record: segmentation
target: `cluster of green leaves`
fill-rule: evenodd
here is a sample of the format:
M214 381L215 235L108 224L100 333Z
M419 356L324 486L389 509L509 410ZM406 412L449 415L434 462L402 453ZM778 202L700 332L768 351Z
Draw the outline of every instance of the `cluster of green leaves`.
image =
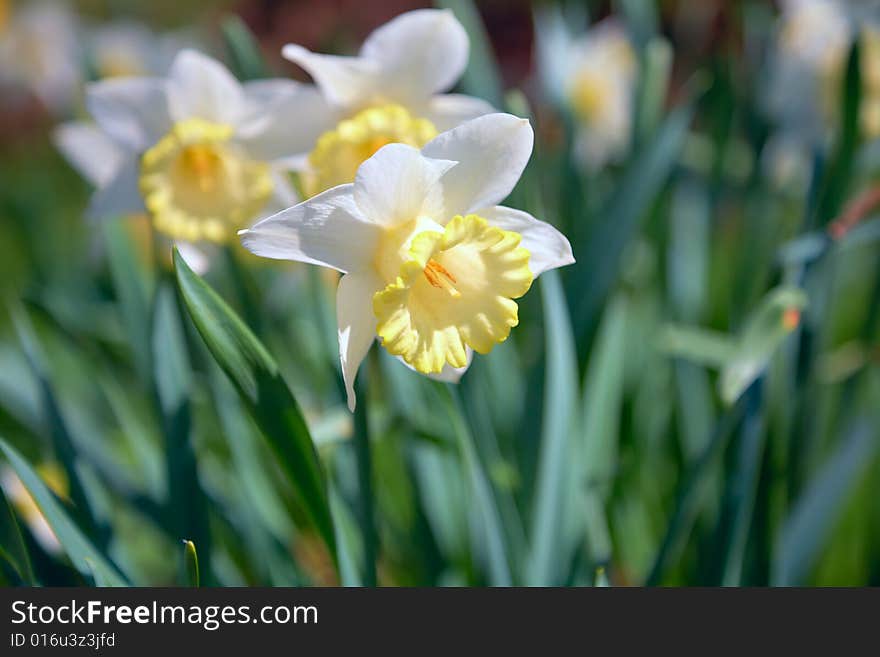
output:
M78 218L87 192L46 145L31 142L0 157L4 315L0 328L0 446L5 466L21 480L57 537L57 548L40 540L33 514L9 486L0 500L0 581L11 584L396 584L403 585L880 583L880 428L880 370L876 358L880 328L880 219L869 217L843 239L831 240L824 229L847 200L872 181L869 152L854 131L859 71L854 51L840 95L841 123L834 149L817 153L810 190L783 190L761 174L757 163L771 127L759 116L753 63L726 52L697 72L666 112L670 52L648 3L619 2L619 9L638 39L641 69L632 154L624 163L590 175L579 169L567 148L576 126L562 115L556 144L540 129L554 118L539 117L536 154L509 203L554 223L572 239L577 264L543 276L521 303L519 328L488 356L478 356L458 387L421 378L375 347L359 375L358 411L348 414L338 372L333 305L335 279L311 267L258 260L230 245L203 279L134 220L92 226ZM531 112L522 93L504 93L478 13L469 1L448 1L471 35L472 56L462 89L523 115ZM224 25L228 59L243 78L261 77L268 70L246 28L238 21ZM733 143L752 160L752 174L739 176L724 164ZM38 472L48 462L59 464L67 484L59 495ZM757 29L745 10L742 29Z

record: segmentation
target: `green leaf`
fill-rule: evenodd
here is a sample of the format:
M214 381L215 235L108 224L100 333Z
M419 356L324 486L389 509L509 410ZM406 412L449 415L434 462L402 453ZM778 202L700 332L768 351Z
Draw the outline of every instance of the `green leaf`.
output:
M172 516L172 526L177 538L188 535L197 541L202 551L204 577L207 584L212 582L212 550L210 529L208 523L208 503L200 482L192 436L190 362L175 291L170 285L170 281L163 280L155 296L154 327L152 335L153 363L156 391L162 418L162 427L165 439L165 451L169 499L169 510Z
M880 447L880 435L877 430L877 417L870 420L863 419L852 428L840 443L832 457L826 462L797 501L783 527L777 546L772 570L771 583L776 586L790 586L803 585L828 539L843 506L851 493L855 488Z
M722 367L731 362L737 354L737 341L725 334L700 328L672 325L667 325L661 332L658 338L658 347L661 352L693 362L712 367Z
M88 533L96 532L97 525L78 467L80 459L54 387L51 382L49 365L47 357L28 317L23 310L13 309L13 321L25 354L34 376L38 382L41 394L41 410L49 432L55 454L63 466L70 488L70 497L74 505L73 513L78 521Z
M362 368L361 376L357 382L357 395L361 402L355 409L354 428L354 443L357 465L358 497L358 521L360 526L364 557L363 566L363 586L371 587L376 586L377 579L376 570L376 560L378 545L378 538L374 518L373 465L368 416L369 402L364 382L369 373L369 368Z
M545 378L545 392L536 491L531 527L531 550L528 577L529 586L561 584L564 574L559 570L565 557L561 549L563 534L562 519L565 508L566 493L572 482L570 451L575 424L578 385L577 360L569 316L558 272L549 270L540 279L544 311L544 324L547 358Z
M623 252L637 234L650 206L661 191L678 160L693 114L693 103L688 103L672 111L657 133L636 159L632 161L604 211L599 214L604 219L586 244L576 251L580 265L575 265L579 304L573 311L577 335L582 336L591 326L598 312L616 281Z
M762 380L754 383L746 394L746 414L739 437L736 469L731 477L726 505L730 512L730 521L721 582L723 586L738 586L743 584L742 577L749 534L754 514L760 470L766 439L765 419L762 404Z
M489 478L476 450L473 436L465 420L462 407L453 384L437 385L445 392L443 399L446 405L446 416L456 437L462 462L479 522L479 526L486 549L491 586L511 586L513 582L510 570L508 552L500 515Z
M739 423L746 405L741 400L717 420L711 436L705 441L704 448L687 473L676 500L664 537L646 581L646 586L654 586L660 584L665 570L679 554L692 528L701 505L706 503L708 497L706 489L710 467L726 445L731 434Z
M191 540L182 540L184 548L183 555L184 584L191 587L200 587L199 562L195 545Z
M840 211L853 177L853 168L855 156L859 143L859 113L862 96L862 78L860 68L860 54L859 39L854 39L849 54L841 94L840 132L832 158L822 185L816 209L820 225L824 225L831 221Z
M296 495L298 502L305 511L335 558L336 551L333 525L324 478L316 450L299 406L282 377L276 362L244 323L208 285L188 267L175 249L174 263L179 289L191 318L213 357L231 380L251 415L271 446Z
M27 584L33 586L37 584L33 571L30 558L17 520L2 486L0 486L0 558L5 559L15 571L18 579Z
M109 560L102 555L69 516L66 510L31 467L17 451L0 437L0 448L28 491L34 499L73 565L84 576L97 579L109 586L127 586L126 582Z
M645 46L642 57L643 67L637 108L636 125L636 133L638 137L650 136L654 133L662 118L667 97L674 53L671 45L665 38L656 36L651 38Z
M584 478L587 488L587 496L596 498L587 506L587 538L594 562L605 563L611 558L611 541L603 509L612 483L617 460L618 441L624 389L624 369L626 350L626 331L627 311L625 298L619 295L613 299L605 312L594 347L584 386L582 399L584 446Z
M231 69L240 80L247 81L270 77L269 71L260 49L258 41L242 19L237 16L229 16L222 21L222 32L228 53Z
M503 89L496 59L484 25L477 8L471 0L436 0L435 5L439 8L451 10L464 27L470 42L470 54L467 67L461 79L460 86L463 92L473 96L484 98L497 108L503 107Z
M136 368L143 381L149 381L151 369L150 334L151 299L153 292L153 279L139 264L139 259L124 221L115 220L102 223L111 275L120 309L120 313L129 337L129 342Z

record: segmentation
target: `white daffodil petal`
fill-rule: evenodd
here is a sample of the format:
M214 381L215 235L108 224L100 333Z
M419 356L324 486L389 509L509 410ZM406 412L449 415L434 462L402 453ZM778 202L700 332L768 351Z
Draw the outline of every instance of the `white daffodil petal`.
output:
M446 383L451 383L458 384L470 366L473 360L474 352L470 347L466 347L467 361L466 365L462 367L453 367L447 362L439 373L432 373L424 375L434 380ZM412 371L418 373L417 369L408 363L401 356L396 356L396 359Z
M145 211L138 184L140 169L139 158L131 157L127 161L123 162L112 178L107 184L96 191L91 200L87 213L90 218L99 220L108 219Z
M249 229L239 232L243 246L260 257L291 260L330 267L343 272L353 271L365 268L372 257L379 227L366 221L352 199L352 184L336 187L259 222Z
M177 123L193 117L220 123L235 125L247 113L247 105L242 87L232 74L219 62L194 50L184 49L176 56L169 72L167 85L168 103L171 116Z
M288 60L297 64L310 74L330 103L339 107L353 107L366 102L380 90L380 70L377 63L362 58L317 54L295 44L287 44L282 51L282 55Z
M376 336L376 322L372 307L373 295L383 287L382 282L373 273L359 272L344 275L340 280L336 296L339 351L342 373L347 395L348 409L353 412L355 408L356 398L354 388L355 377L361 362L366 355Z
M485 218L489 223L505 230L516 232L522 236L521 246L530 252L529 267L534 277L548 270L574 263L575 261L569 241L563 234L550 224L539 220L526 212L502 206L480 209L476 213Z
M125 155L121 147L95 125L83 122L70 122L58 126L53 133L53 142L69 163L95 187L102 187L110 181L123 162Z
M464 71L468 61L469 45L467 34L452 12L447 10L425 9L404 13L374 31L365 41L361 50L361 57L379 63L386 86L382 90L394 98L411 99L423 98L452 87Z
M86 106L100 128L118 142L137 151L143 150L154 143L169 130L171 123L164 81L158 78L120 78L100 81L89 85L86 92Z
M316 87L284 80L247 83L244 88L251 104L257 111L250 120L240 126L237 134L253 158L272 161L306 153L312 149L319 136L336 125L340 117L337 110L331 107Z
M519 179L531 155L534 135L528 120L508 114L495 113L482 116L441 134L421 150L426 157L456 161L460 163L446 174L442 181L445 207L448 215L468 213L477 209L498 204L509 194Z
M457 164L453 161L426 158L415 148L402 144L390 144L383 147L359 167L354 185L354 199L364 216L376 224L391 225L412 220L419 216L440 217L444 215L442 190L439 179Z
M461 94L443 94L432 97L420 114L430 121L440 133L450 130L463 123L483 115L497 112L491 104L482 99Z

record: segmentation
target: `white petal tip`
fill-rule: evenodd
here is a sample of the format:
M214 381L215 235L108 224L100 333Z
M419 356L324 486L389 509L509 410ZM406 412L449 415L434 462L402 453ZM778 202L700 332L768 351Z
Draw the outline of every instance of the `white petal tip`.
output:
M308 53L307 49L297 44L287 44L282 47L281 55L286 59L297 64L299 60L303 55Z
M248 229L241 229L237 231L237 235L239 236L243 236L250 232L250 230Z
M350 412L354 413L356 406L356 397L353 391L348 394L347 406Z

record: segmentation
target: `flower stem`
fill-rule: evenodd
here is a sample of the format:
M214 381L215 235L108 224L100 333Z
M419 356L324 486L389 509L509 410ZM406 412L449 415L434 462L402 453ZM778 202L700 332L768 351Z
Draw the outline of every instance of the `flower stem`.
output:
M354 441L357 463L357 472L359 495L359 522L363 539L364 557L363 585L371 587L377 585L376 568L377 540L374 517L374 499L372 483L372 458L370 444L368 413L368 397L364 380L369 371L376 368L363 368L356 382L356 391L358 403L355 410L354 425Z

